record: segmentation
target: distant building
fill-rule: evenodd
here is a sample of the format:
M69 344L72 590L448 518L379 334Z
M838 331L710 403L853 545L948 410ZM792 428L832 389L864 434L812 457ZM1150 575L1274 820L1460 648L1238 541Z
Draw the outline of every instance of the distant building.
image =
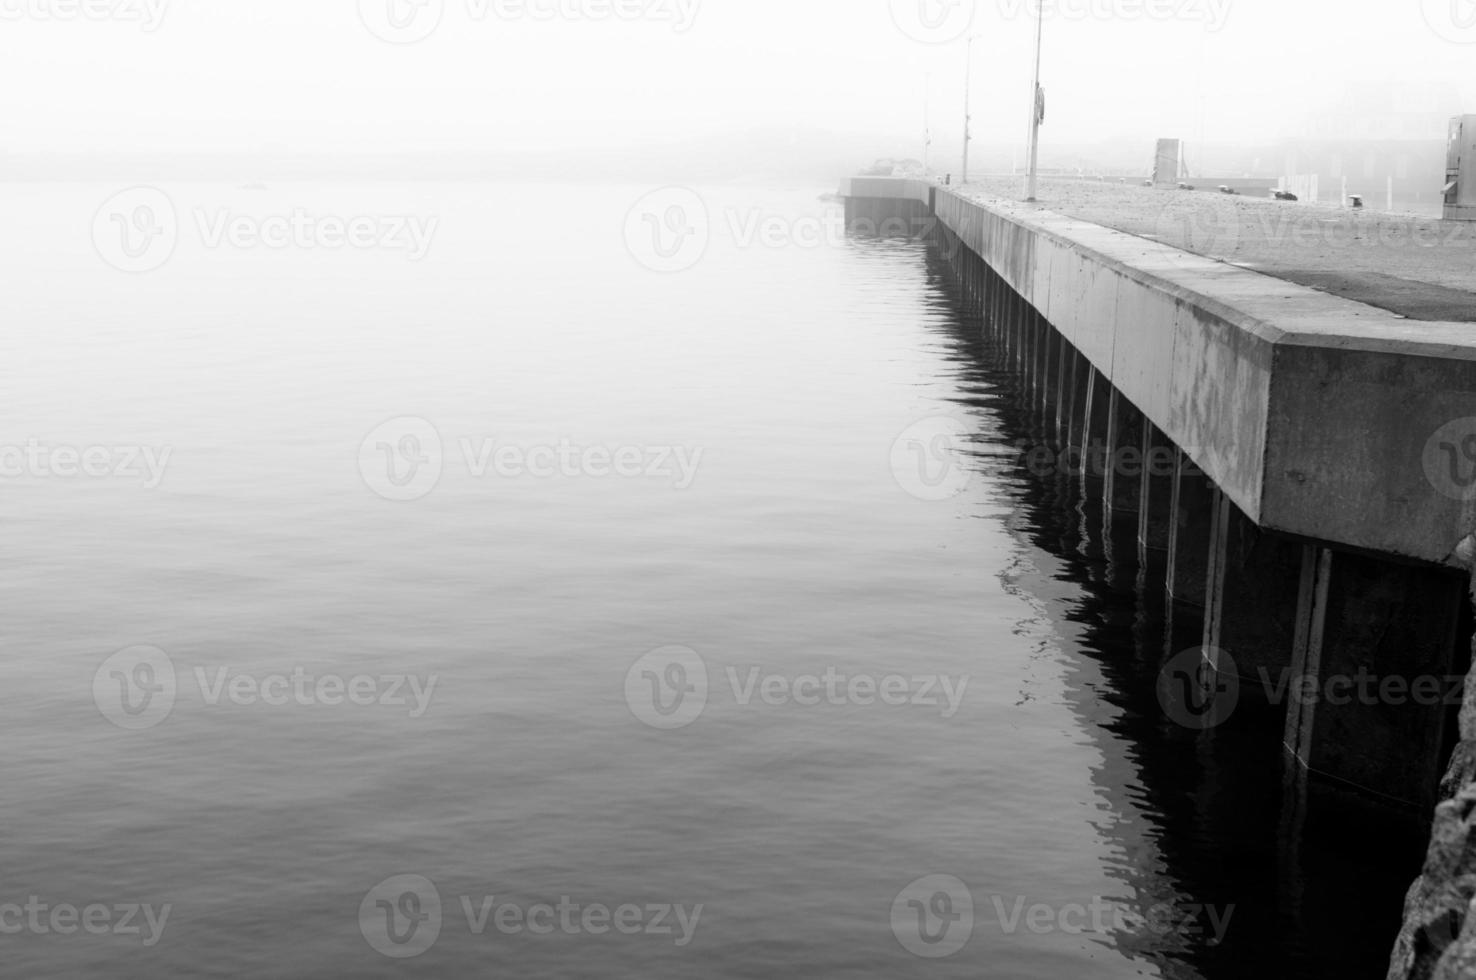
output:
M1286 176L1318 176L1323 201L1335 201L1346 177L1349 194L1361 194L1372 206L1383 207L1391 177L1396 207L1435 211L1441 206L1449 119L1463 111L1462 100L1453 85L1395 81L1386 83L1364 82L1352 84L1337 103L1308 116L1298 135L1286 141L1282 149L1282 174Z

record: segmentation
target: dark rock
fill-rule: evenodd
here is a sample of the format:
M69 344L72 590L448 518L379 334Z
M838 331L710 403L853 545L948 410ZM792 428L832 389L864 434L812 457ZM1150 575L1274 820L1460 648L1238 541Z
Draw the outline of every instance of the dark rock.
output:
M1476 741L1461 741L1454 750L1448 769L1439 786L1438 801L1443 802L1454 799L1462 790L1476 782Z
M1465 934L1468 924L1473 931L1469 949L1476 952L1476 925L1469 914L1476 891L1476 786L1467 786L1455 798L1437 806L1432 838L1423 871L1406 896L1404 926L1396 943L1387 980L1445 980L1457 977L1476 977L1476 972L1436 972L1462 969L1461 964L1467 960Z
M1476 741L1476 669L1467 676L1460 713L1460 739Z
M1432 976L1432 980L1468 980L1476 976L1476 904L1468 909L1462 931L1440 959Z

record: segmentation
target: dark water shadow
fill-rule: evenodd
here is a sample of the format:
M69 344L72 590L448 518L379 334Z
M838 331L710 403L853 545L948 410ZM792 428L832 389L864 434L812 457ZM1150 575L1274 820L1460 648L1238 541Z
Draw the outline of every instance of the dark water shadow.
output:
M1336 789L1288 785L1282 747L1284 709L1249 696L1223 725L1209 732L1195 732L1172 722L1157 700L1158 673L1185 637L1198 636L1197 610L1171 607L1164 599L1163 556L1151 553L1141 562L1134 535L1104 525L1100 508L1083 502L1083 481L1063 475L1036 476L1018 456L986 461L1001 503L1012 510L1011 529L1038 572L1013 575L1009 584L1045 604L1070 635L1067 700L1105 760L1091 778L1110 811L1095 822L1119 854L1112 873L1141 905L1169 904L1187 920L1195 906L1213 906L1228 928L1216 943L1204 911L1191 929L1114 931L1109 939L1120 951L1172 977L1376 980L1385 976L1406 890L1420 867L1428 834L1428 818ZM936 320L959 378L959 405L990 417L991 438L1025 446L1053 440L1054 422L1041 417L1039 398L1025 398L1023 380L988 333L948 261L934 248L925 263L935 310L953 312ZM1051 602L1064 582L1075 587L1073 600Z

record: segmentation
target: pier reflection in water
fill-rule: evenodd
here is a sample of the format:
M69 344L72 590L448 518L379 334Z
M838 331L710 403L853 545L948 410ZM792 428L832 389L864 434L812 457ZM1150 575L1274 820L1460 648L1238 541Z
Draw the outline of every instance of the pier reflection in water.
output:
M1292 779L1283 751L1284 710L1252 687L1244 689L1235 711L1208 731L1175 723L1157 693L1166 663L1201 642L1203 608L1169 596L1167 552L1137 515L1105 506L1105 479L1123 479L1104 448L1086 446L1103 431L1107 395L1087 364L1016 295L1000 284L975 256L940 238L928 249L927 274L932 288L957 314L943 323L959 363L968 365L978 398L970 404L999 419L1004 439L1019 451L983 461L1002 499L1014 509L1009 524L1025 552L1010 573L1010 587L1038 604L1075 662L1068 698L1087 731L1100 733L1105 764L1092 774L1102 796L1114 804L1098 825L1122 844L1116 873L1137 906L1234 908L1232 925L1218 943L1204 926L1178 931L1117 931L1112 938L1124 953L1160 964L1166 974L1230 979L1248 976L1382 978L1399 924L1403 894L1419 865L1427 832L1420 814L1329 786ZM1039 347L1022 346L1019 321L1034 318Z

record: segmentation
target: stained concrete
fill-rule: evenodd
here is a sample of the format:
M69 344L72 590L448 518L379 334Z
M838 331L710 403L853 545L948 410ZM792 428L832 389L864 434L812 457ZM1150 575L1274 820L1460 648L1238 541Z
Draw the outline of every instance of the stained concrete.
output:
M925 181L857 178L845 192L851 197L930 201L938 219L983 258L1171 441L1183 449L1249 520L1266 529L1401 558L1453 565L1453 548L1476 524L1476 491L1464 501L1437 488L1425 471L1427 448L1452 421L1476 417L1476 330L1464 323L1412 322L1389 312L1036 207L1002 200L979 201Z
M1340 207L1333 203L1275 202L1264 195L1226 196L1209 187L1190 194L1173 189L1159 190L1087 179L1050 177L1042 180L1037 199L1048 210L1315 288L1417 319L1469 322L1476 319L1476 224L1441 221L1439 217ZM986 177L961 188L965 194L984 198L1019 199L1019 181Z

